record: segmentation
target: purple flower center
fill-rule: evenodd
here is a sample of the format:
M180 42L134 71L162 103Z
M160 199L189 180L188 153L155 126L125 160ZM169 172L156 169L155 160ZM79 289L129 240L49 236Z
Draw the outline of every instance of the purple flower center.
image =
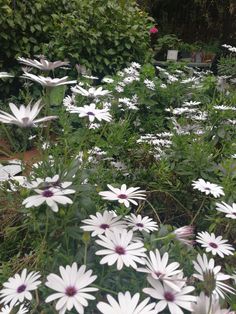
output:
M117 197L121 199L127 199L127 195L125 194L119 194Z
M27 285L23 284L17 288L17 293L21 293L25 291L26 290L26 286Z
M101 224L100 227L101 228L105 230L105 229L109 228L109 225L107 224Z
M44 191L43 191L42 195L45 197L51 197L55 194L50 190L46 190Z
M155 274L158 278L163 274L161 272L155 272Z
M217 247L218 249L218 245L216 243L210 242L209 244L211 247L216 249Z
M123 247L119 246L118 246L115 248L115 252L120 255L125 255L125 249Z
M87 112L87 115L91 115L94 116L96 115L92 112Z
M76 288L74 286L70 286L66 288L65 294L70 297L74 296L77 292Z
M175 298L173 294L170 292L165 292L164 295L164 297L166 300L167 301L173 302Z
M139 227L143 228L144 226L144 224L142 223L137 223L136 226Z

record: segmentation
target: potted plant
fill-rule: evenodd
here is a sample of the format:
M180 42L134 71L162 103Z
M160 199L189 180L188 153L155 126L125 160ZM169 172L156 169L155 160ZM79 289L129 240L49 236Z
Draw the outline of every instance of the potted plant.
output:
M178 52L180 44L182 41L176 35L172 34L167 34L169 35L164 35L164 36L158 39L158 42L155 48L156 48L156 51L160 54L161 52L165 54L167 60L174 60L176 61L178 57Z

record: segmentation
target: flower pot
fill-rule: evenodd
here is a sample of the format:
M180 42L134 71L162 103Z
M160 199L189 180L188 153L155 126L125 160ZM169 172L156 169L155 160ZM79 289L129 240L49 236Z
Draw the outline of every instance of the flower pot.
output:
M167 60L177 61L178 55L178 50L168 50L167 53Z

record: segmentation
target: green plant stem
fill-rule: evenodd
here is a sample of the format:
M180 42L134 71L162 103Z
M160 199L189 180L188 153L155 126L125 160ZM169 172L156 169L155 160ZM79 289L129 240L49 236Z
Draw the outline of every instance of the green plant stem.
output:
M3 123L2 126L2 127L5 133L10 144L13 150L15 147L15 146L11 136L10 135L7 129Z
M157 218L157 219L161 225L161 221L159 216L157 212L150 202L146 199L146 201L152 209L154 212Z
M92 285L95 287L99 289L100 290L112 293L113 294L118 295L118 293L110 289L105 288L97 285Z
M206 199L206 198L205 196L198 210L193 218L190 223L190 225L192 225L198 216L201 210L202 209Z
M84 256L84 265L88 264L87 263L87 251L88 247L87 243L85 243Z

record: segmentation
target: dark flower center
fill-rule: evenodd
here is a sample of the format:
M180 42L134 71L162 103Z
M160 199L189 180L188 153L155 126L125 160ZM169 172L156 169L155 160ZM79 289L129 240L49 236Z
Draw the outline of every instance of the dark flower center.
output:
M165 292L164 295L164 297L166 300L167 301L173 302L175 298L173 294L170 292Z
M139 227L143 227L145 226L141 223L137 223L136 226Z
M209 245L213 248L218 248L218 245L216 243L210 242Z
M159 277L163 274L160 272L155 272L155 274L158 278Z
M21 293L25 291L26 289L26 285L23 284L17 288L17 293Z
M127 195L125 194L121 194L117 196L118 198L122 199L126 199L127 197Z
M76 288L72 286L70 286L66 288L65 294L70 297L74 296L77 292Z
M119 246L118 246L115 248L115 252L120 255L125 255L125 249L123 247Z
M109 225L107 224L101 224L100 227L101 228L105 230L105 229L109 228Z
M87 112L87 115L91 115L94 116L96 115L92 112Z
M45 197L51 197L55 194L50 190L46 190L44 191L43 191L42 195Z
M211 188L207 187L205 187L205 190L210 191L211 191Z

